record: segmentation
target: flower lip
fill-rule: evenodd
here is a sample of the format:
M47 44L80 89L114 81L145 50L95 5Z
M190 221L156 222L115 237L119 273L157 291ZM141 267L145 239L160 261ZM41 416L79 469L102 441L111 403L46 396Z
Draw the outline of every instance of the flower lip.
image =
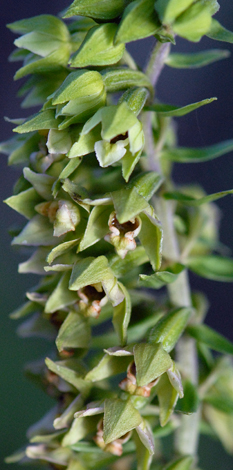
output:
M133 232L137 230L140 224L138 219L136 217L134 220L130 220L122 224L120 223L116 217L116 215L113 215L109 227L111 231L115 232L115 229L117 229L117 234L122 233L122 234L126 234L129 232Z

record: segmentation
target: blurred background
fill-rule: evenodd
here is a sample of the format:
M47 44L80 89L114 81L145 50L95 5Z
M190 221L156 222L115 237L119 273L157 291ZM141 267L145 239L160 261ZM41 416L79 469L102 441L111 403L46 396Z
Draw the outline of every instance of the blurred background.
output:
M36 283L36 276L18 275L17 266L23 259L15 247L10 247L11 238L8 234L8 227L22 219L1 201L11 195L12 187L19 174L14 168L7 166L6 156L1 155L0 212L1 261L0 270L1 325L0 330L1 360L1 416L0 457L2 470L10 469L15 470L20 467L14 464L6 465L3 461L4 457L12 453L24 444L26 431L29 426L41 418L54 403L23 376L23 364L49 353L49 344L41 340L19 339L15 332L16 323L7 316L24 301L24 292ZM233 138L233 46L204 38L200 43L194 44L178 39L176 51L190 52L215 47L232 51L231 57L204 68L190 71L172 69L165 66L158 85L157 95L161 102L177 105L184 105L214 96L219 97L217 101L177 120L179 145L188 146L202 146L214 144L220 141ZM7 58L14 47L12 42L15 38L5 25L17 20L45 13L57 14L70 4L70 0L35 0L31 2L24 0L1 0L0 55L0 99L1 103L0 130L0 141L4 141L11 136L11 125L3 120L4 116L15 118L26 116L33 112L20 109L20 100L16 96L22 81L13 82L13 76L17 66L13 63L8 63ZM207 193L233 188L233 153L210 162L199 164L176 165L174 175L178 183L198 182L203 185ZM233 341L233 285L207 281L192 275L191 281L194 288L206 292L211 305L207 318L207 323ZM225 454L220 444L211 442L208 438L202 438L200 467L204 469L233 470L233 459ZM221 212L221 242L233 248L233 200L231 195L217 202ZM233 2L226 0L219 0L221 8L216 17L226 28L233 30ZM129 48L141 67L145 62L152 46L152 40L144 40L130 45Z

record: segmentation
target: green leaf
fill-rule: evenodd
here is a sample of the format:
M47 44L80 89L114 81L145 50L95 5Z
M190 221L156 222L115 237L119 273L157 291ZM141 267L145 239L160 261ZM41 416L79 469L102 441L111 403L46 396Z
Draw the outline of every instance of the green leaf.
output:
M63 43L63 45L53 52L46 57L38 59L38 55L32 55L29 60L27 64L20 68L16 73L14 77L15 80L22 78L29 74L36 73L40 74L41 73L50 72L55 73L56 71L60 73L60 72L64 72L64 67L66 67L69 59L70 53L70 45L67 43Z
M7 27L11 30L16 33L24 34L29 33L34 31L44 33L49 33L51 37L59 37L63 41L67 41L69 38L69 32L64 22L58 18L52 15L41 15L21 20L8 24Z
M120 16L125 6L125 0L114 0L114 2L111 0L75 0L70 6L63 17L67 18L78 15L92 17L90 18L95 18L103 20L109 20Z
M206 35L210 38L216 40L225 42L229 43L233 43L233 32L230 31L223 27L217 20L213 19L212 18L211 26Z
M140 158L141 154L141 150L134 155L127 149L126 153L125 154L121 159L120 162L122 166L122 176L127 183L132 173Z
M54 291L52 293L48 299L45 306L45 313L52 313L56 311L74 303L78 301L78 297L76 292L70 292L69 287L70 270L62 276Z
M112 93L132 87L147 87L150 91L152 88L151 83L147 76L142 72L134 70L127 68L107 68L101 72L102 78L108 92Z
M148 203L143 197L138 194L137 190L133 187L132 189L122 189L111 193L112 198L114 207L116 212L116 217L120 224L122 224L128 221L133 219L144 210L148 208Z
M150 334L149 340L154 343L162 343L164 350L168 352L172 351L172 350L177 342L187 324L188 321L192 313L192 308L186 307L182 307L180 308L174 309L164 316L159 321L151 331Z
M79 363L77 359L71 359L60 361L55 362L46 357L45 362L49 370L53 372L73 386L85 395L89 392L90 388L90 384L83 379L83 370Z
M17 334L22 338L33 338L31 337L42 338L54 342L56 335L56 331L53 325L49 324L47 320L40 315L42 314L36 313L34 315L25 321L21 324L20 325L17 330Z
M137 428L136 426L136 431L141 441L149 452L150 457L151 456L155 453L155 449L154 438L149 422L144 419L143 420Z
M60 416L55 418L53 422L53 425L55 429L61 429L69 427L73 420L74 414L76 412L83 406L83 399L80 394L76 396L76 397L65 410Z
M15 310L9 315L11 319L16 319L16 320L24 317L30 314L39 310L40 310L40 306L33 302L29 301L25 303L20 307Z
M113 211L111 206L100 205L93 208L89 217L86 229L82 239L81 240L79 246L79 251L82 251L91 246L97 242L105 236L109 232L108 222L110 214Z
M18 272L21 273L30 273L42 275L45 275L45 269L44 271L45 261L46 257L48 253L48 249L40 247L36 250L28 260L24 262L19 264L18 268Z
M152 460L151 455L149 451L142 442L137 432L134 432L133 437L136 446L137 466L137 470L148 470L150 469L151 461ZM137 426L136 431L138 428Z
M13 239L12 244L13 245L36 246L47 246L56 244L56 240L53 236L53 228L48 219L40 215L37 215L31 219L20 233L20 234Z
M226 190L228 191L223 191L219 192L200 198L194 198L188 195L186 195L177 191L164 193L163 196L165 199L178 201L186 205L197 206L208 203L212 202L228 195L233 193L233 190Z
M177 263L169 267L167 271L159 271L149 276L140 274L140 285L150 288L153 288L158 289L162 287L167 284L169 284L173 282L177 279L179 275L185 268L182 264L178 263Z
M48 32L44 32L32 31L33 32L27 33L14 41L14 43L18 48L22 48L27 50L35 54L45 57L58 49L61 45L62 41L56 36L52 37Z
M100 417L91 416L93 417L76 418L73 422L71 427L67 433L65 435L62 441L62 446L66 447L75 444L84 438L89 434L95 432L99 418ZM82 470L83 467L79 467L79 470ZM75 470L75 466L74 469Z
M187 328L187 332L194 338L209 347L209 348L224 354L233 354L233 344L223 336L215 331L209 327L205 325L191 325Z
M184 414L191 414L196 412L198 408L199 404L199 399L198 395L197 388L192 382L186 379L183 383L184 390L184 394L183 398L178 400L176 407L176 411L178 411Z
M158 13L160 19L163 24L167 24L171 23L193 3L193 0L180 0L177 4L177 0L157 0L155 3L155 9Z
M94 151L94 146L96 142L97 141L101 140L101 136L99 126L98 126L86 134L81 134L77 140L73 145L70 150L68 154L68 157L72 159L79 156L83 156L90 153Z
M14 196L7 198L4 202L10 207L27 218L27 219L31 219L36 213L35 209L35 205L36 205L42 201L41 197L38 195L34 188L29 188L29 189L18 194Z
M54 110L50 109L48 109L48 110L40 112L33 117L24 122L23 124L13 129L13 131L22 134L20 133L25 133L38 130L49 129L57 129L60 122L60 118L56 119L55 118L55 114Z
M59 180L65 179L69 177L79 166L82 162L82 158L74 158L66 165L62 171L59 176Z
M230 51L221 49L214 49L212 50L208 50L190 54L176 53L169 54L165 61L166 65L171 67L180 69L187 68L197 68L205 66L222 59L228 58L230 54Z
M78 99L76 98L90 97L98 94L102 91L103 87L103 80L99 72L95 71L83 70L79 70L70 73L55 93L53 97L52 104L55 105L64 103L68 101Z
M185 115L195 110L204 105L209 104L217 99L216 97L212 97L214 98L207 99L181 107L174 106L165 104L155 104L148 106L144 107L146 111L154 111L165 117L180 117Z
M127 290L123 284L119 283L119 286L122 291L124 295L124 300L116 306L114 307L113 312L113 321L112 319L113 325L115 330L118 335L119 339L121 345L125 345L127 340L127 330L130 319L131 313L131 299L129 294Z
M174 409L178 398L178 394L174 388L172 386L167 376L167 374L164 374L160 379L158 385L156 386L156 390L158 397L160 410L159 411L160 423L162 427L166 425L169 420Z
M124 13L118 28L116 36L116 41L121 43L125 43L144 38L153 35L161 26L154 9L154 0L141 0L137 1L133 1L125 8Z
M131 356L121 356L123 357L112 356L105 354L97 365L85 375L85 380L93 382L99 381L107 378L113 376L117 375L124 372L126 373L127 368L132 358Z
M44 199L48 200L52 199L52 186L55 181L55 178L49 175L42 173L38 173L34 172L29 168L25 167L23 170L23 174L25 179L30 182L38 194Z
M210 6L207 2L203 3L198 2L193 4L180 15L177 17L172 27L174 32L180 36L186 39L194 42L198 42L210 29L212 20L211 15L212 14Z
M233 282L233 259L225 257L214 255L204 255L202 256L195 256L188 258L186 264L190 270L194 271L197 274L208 279L225 282Z
M76 312L71 311L68 315L60 328L56 341L56 345L59 352L67 348L88 348L91 336L91 332L90 327L86 318Z
M159 270L161 262L162 242L162 230L161 225L159 221L154 214L154 216L152 216L145 211L144 213L140 213L140 217L142 224L140 232L138 236L141 243L145 249L148 256L150 262L154 270Z
M133 406L129 398L125 401L118 399L105 399L104 414L104 431L103 438L105 443L107 444L119 438L125 434L133 429L141 423L142 419L140 414Z
M163 468L162 470L190 470L192 467L193 461L193 457L191 456L185 456L179 458L174 461L173 461L164 467Z
M233 140L228 140L208 147L200 148L189 148L179 147L172 149L167 149L162 152L161 157L166 158L172 161L183 163L192 163L206 161L211 160L226 154L233 151Z
M83 287L101 282L107 277L109 277L109 268L107 258L103 256L96 257L98 258L88 257L83 259L79 261L74 265L71 276L69 285L69 289L76 291Z
M117 29L117 25L113 23L108 23L102 25L96 26L90 29L87 34L81 46L70 61L70 65L73 67L100 66L110 65L116 63L122 58L125 48L124 44L114 45L114 37Z
M142 343L143 344L137 344L134 348L134 358L136 366L136 372L137 384L140 386L145 386L159 377L165 372L172 366L172 361L168 353L163 349L162 345Z
M78 244L79 239L74 239L60 244L53 248L50 252L46 259L46 261L50 264L58 257L66 253L71 249Z
M148 172L143 172L139 175L135 177L130 181L129 185L130 189L131 187L135 187L139 195L143 197L148 201L149 201L154 194L161 185L163 182L163 177L159 173L152 171Z
M133 88L129 88L125 91L121 97L118 102L119 104L123 102L125 100L130 110L133 111L136 116L138 116L142 110L149 96L149 92L147 88L143 87L131 87Z

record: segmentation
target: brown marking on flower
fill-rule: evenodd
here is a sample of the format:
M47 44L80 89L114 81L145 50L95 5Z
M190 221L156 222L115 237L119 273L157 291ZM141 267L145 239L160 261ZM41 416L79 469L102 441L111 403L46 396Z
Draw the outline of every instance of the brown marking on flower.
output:
M103 291L101 283L93 285L88 285L78 290L78 294L80 298L79 305L80 309L86 316L90 316L97 319L100 314L102 306L107 302L107 298L105 292Z
M116 136L110 140L110 144L114 144L118 142L119 141L126 140L128 137L128 131L124 134L120 134Z

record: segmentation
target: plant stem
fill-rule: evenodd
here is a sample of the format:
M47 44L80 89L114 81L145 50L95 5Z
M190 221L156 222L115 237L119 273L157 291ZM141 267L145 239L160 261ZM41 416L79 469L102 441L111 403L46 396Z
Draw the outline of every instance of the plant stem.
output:
M145 71L153 86L155 87L157 83L159 77L163 69L165 60L169 53L170 49L170 43L163 43L157 42L153 50ZM143 115L142 120L145 136L145 145L146 151L148 158L148 165L150 170L160 172L160 167L159 160L156 153L154 143L153 133L152 128L152 120L153 112L145 112Z
M175 262L180 261L180 254L179 247L174 225L174 212L175 206L172 201L167 201L162 198L156 198L154 202L157 214L162 224L164 233L163 252L164 257ZM199 425L200 411L188 416L182 414L180 425L175 434L175 451L181 455L196 455L197 449L199 432L198 429ZM194 384L197 384L198 378L198 365L195 341L184 334L179 341L176 350L176 357L183 374L188 379ZM176 281L168 286L168 292L171 303L175 306L192 306L187 270L181 273ZM146 72L152 83L155 85L163 68L165 60L169 52L169 45L157 43L152 53L147 67ZM146 150L148 157L148 168L152 171L160 171L159 157L155 149L152 127L152 113L145 113L145 117L143 121L146 141Z

